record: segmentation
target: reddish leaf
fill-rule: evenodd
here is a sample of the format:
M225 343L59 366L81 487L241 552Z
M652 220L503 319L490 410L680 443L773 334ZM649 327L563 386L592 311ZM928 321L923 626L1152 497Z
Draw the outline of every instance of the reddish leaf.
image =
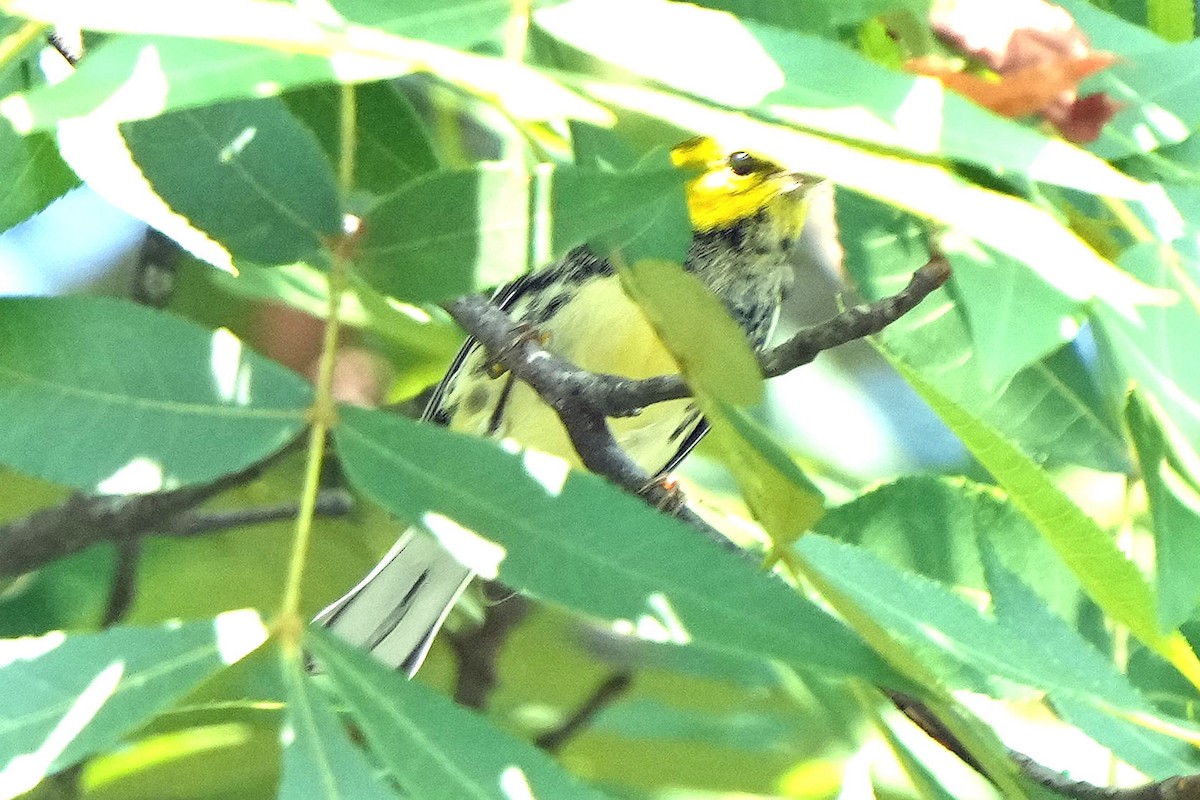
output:
M1075 88L1083 78L1109 66L1116 59L1111 53L1095 52L1078 60L1048 62L1030 66L989 79L975 74L956 71L944 61L932 58L912 59L906 65L909 71L938 78L947 87L985 107L1006 117L1017 118L1039 113L1048 113L1068 92L1073 102Z
M1096 93L1081 98L1077 98L1064 109L1054 105L1045 111L1045 117L1070 141L1080 143L1091 142L1098 138L1103 127L1123 106L1104 93Z
M1038 114L1057 127L1066 138L1077 142L1092 141L1120 106L1102 93L1081 99L1076 94L1081 80L1111 65L1117 58L1111 53L1092 50L1087 39L1068 12L1043 0L1012 0L1003 4L984 0L959 0L940 4L931 14L932 29L947 43L995 72L993 79L964 72L936 59L915 59L906 66L910 71L939 78L947 87L1004 116L1017 118Z

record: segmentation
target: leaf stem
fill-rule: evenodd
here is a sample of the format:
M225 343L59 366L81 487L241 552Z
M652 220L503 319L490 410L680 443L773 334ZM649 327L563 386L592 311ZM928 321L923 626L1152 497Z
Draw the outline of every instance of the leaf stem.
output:
M321 471L328 433L337 422L337 408L333 393L333 385L340 325L339 311L341 298L347 283L353 232L349 230L338 237L330 249L331 263L328 285L326 324L318 369L314 402L310 411L311 423L304 479L288 575L280 610L285 629L291 628L298 619L301 587L318 497ZM356 102L354 86L342 85L341 90L340 119L341 151L338 170L339 186L344 201L353 187ZM300 627L297 623L295 644L299 641Z

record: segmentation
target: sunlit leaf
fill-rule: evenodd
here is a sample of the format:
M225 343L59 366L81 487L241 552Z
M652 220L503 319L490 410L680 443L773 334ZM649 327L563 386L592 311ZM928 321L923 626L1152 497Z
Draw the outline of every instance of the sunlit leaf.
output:
M1156 582L1160 623L1165 628L1173 628L1190 618L1200 598L1200 492L1178 471L1171 445L1156 421L1157 414L1135 393L1130 396L1125 415L1137 454L1150 505L1155 544Z
M35 786L45 776L63 769L101 749L115 744L123 734L135 728L208 677L252 651L266 639L266 630L256 614L248 611L231 612L205 622L174 623L154 628L116 628L93 634L50 633L43 636L0 641L0 679L7 693L5 718L0 724L0 752L6 760L0 766L0 797L12 798Z
M658 83L724 105L755 110L759 114L801 127L922 156L939 156L1026 175L1033 179L1105 194L1128 196L1140 191L1136 183L1085 151L994 115L944 89L938 82L893 72L871 63L835 42L676 3L599 0L575 0L538 11L537 23L566 43Z
M901 360L891 357L891 363L957 434L980 462L1008 492L1013 501L1030 519L1074 573L1089 596L1108 614L1127 625L1132 633L1166 658L1193 682L1200 681L1200 664L1177 632L1164 634L1159 628L1154 597L1144 577L1116 546L1112 539L1053 483L1049 476L1009 441L966 409L952 402Z
M364 276L380 291L407 300L438 300L495 285L564 255L569 249L641 215L663 197L678 193L686 176L673 168L616 173L561 167L532 174L521 165L485 162L471 169L432 173L404 185L366 215L358 263Z

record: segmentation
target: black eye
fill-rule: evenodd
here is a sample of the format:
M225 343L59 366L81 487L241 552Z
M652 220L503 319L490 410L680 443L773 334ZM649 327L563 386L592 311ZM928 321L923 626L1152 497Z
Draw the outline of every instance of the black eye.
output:
M744 151L737 151L729 155L728 160L728 165L730 169L734 174L742 176L750 175L761 166L761 160Z

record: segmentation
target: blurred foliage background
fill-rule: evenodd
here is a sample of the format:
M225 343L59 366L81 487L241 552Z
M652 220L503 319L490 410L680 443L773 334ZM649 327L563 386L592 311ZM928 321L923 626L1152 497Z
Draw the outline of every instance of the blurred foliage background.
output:
M96 798L326 796L905 797L1076 796L1040 786L1011 762L1008 747L1081 781L1129 786L1197 772L1195 620L1200 539L1197 198L1195 7L1189 2L931 3L912 0L679 3L651 0L148 3L3 0L0 246L0 310L1 516L16 521L78 493L119 495L197 485L259 461L304 431L328 303L328 275L344 213L362 218L342 318L340 398L365 406L407 402L440 377L463 337L436 302L493 287L578 245L679 214L679 176L655 166L664 149L697 132L828 179L815 202L778 336L901 289L937 243L955 270L951 283L873 341L850 344L770 384L767 401L743 412L769 434L751 441L768 467L738 468L707 444L684 467L685 494L717 527L752 549L775 545L781 581L712 549L600 482L573 475L561 497L545 498L514 455L404 425L382 410L345 410L324 480L355 493L349 514L316 520L300 600L306 617L356 583L413 519L433 508L508 549L498 578L525 597L468 592L411 688L317 637L306 643L328 674L309 676L274 615L293 569L291 519L194 536L148 536L140 543L131 603L119 626L98 631L117 579L117 547L103 544L6 578L0 601L0 689L14 701L0 728L0 796ZM454 646L511 603L524 612L504 643L481 718L448 707L460 666ZM305 475L299 451L204 508L228 511L294 502ZM991 782L920 732L880 688L914 694L940 715ZM619 687L549 761L528 744L572 718L613 679ZM84 29L83 57L71 68L44 38L64 22ZM347 85L355 85L354 170L347 176L339 126ZM764 533L749 509L815 507L813 513ZM159 279L170 285L150 310L131 304ZM224 612L257 608L269 628L257 628Z

